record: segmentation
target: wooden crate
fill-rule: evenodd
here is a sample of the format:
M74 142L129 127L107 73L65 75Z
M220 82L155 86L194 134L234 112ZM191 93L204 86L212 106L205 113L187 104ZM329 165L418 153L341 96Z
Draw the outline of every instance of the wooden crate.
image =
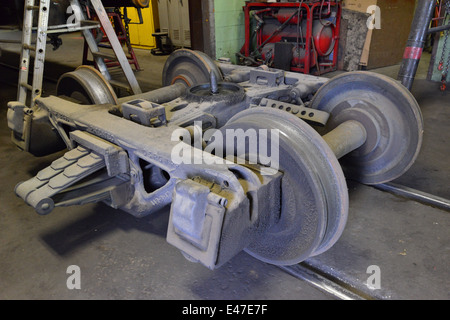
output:
M344 0L343 7L350 10L366 13L369 6L376 5L380 8L381 16L381 29L377 29L369 30L363 50L360 65L367 67L369 69L393 65L397 64L401 62L406 44L410 31L415 9L416 0Z

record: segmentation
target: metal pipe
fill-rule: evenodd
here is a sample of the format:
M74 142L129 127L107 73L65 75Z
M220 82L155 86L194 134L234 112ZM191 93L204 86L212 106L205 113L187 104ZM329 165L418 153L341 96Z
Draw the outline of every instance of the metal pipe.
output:
M398 76L398 80L407 88L411 90L423 51L431 20L433 16L435 7L435 0L419 0L417 6L410 33L405 50L403 59Z
M145 100L156 103L160 104L168 102L176 99L181 96L185 93L187 88L184 84L180 83L175 83L175 84L144 93L131 96L124 97L118 99L118 105L134 100L139 100L137 99Z
M417 190L404 186L392 183L387 183L385 184L378 185L374 187L383 191L390 192L394 194L432 206L438 208L448 211L450 211L450 200L430 194Z
M363 125L357 121L351 120L343 123L333 130L324 136L322 137L330 147L338 159L353 151L362 146L366 142L367 138L367 132Z
M362 293L357 292L357 290L340 284L336 276L336 278L329 279L324 276L306 263L302 263L291 266L279 266L279 268L285 271L291 275L301 280L306 282L320 290L330 294L341 300L349 300L353 301L366 300L372 300L372 297L367 297Z
M217 78L214 72L211 72L210 75L210 81L211 93L214 94L218 94L219 92L218 84L217 82Z
M450 29L450 24L446 24L448 25L445 25L437 27L431 28L428 30L428 34L432 34L437 33L448 30Z

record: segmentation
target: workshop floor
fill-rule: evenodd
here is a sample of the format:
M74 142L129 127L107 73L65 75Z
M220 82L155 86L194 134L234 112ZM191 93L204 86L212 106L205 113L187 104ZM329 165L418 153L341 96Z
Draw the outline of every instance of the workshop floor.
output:
M213 299L324 300L336 298L292 276L281 269L258 261L242 252L219 270L213 271L187 261L178 250L166 243L165 237L168 218L168 209L141 220L101 204L89 205L59 209L48 216L39 216L14 194L14 187L19 181L27 180L57 157L36 158L18 150L10 141L10 134L6 124L7 102L16 99L17 71L4 65L18 66L17 46L8 44L0 59L0 178L2 185L0 193L0 299L117 299L208 300ZM349 181L350 203L349 221L342 237L330 251L307 262L313 268L376 298L385 299L450 299L450 216L448 212ZM450 129L450 92L439 92L439 84L424 81L427 69L426 58L421 66L413 91L422 108L426 127L423 150L416 164L397 183L445 198L450 198ZM80 38L75 36L64 39L64 45L57 51L48 53L45 89L45 94L51 94L59 75L81 64ZM137 50L143 70L136 75L145 91L159 87L165 57L156 57L145 51ZM68 277L67 268L72 265L80 266L81 273L81 290L68 290L66 283ZM369 277L368 266L379 266L381 273L381 290L368 290L366 284ZM395 77L399 66L374 70Z

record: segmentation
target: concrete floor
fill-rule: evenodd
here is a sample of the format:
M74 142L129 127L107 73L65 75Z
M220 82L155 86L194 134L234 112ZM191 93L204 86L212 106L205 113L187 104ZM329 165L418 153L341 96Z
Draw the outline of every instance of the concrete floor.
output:
M6 103L16 97L17 71L0 65L0 168L1 185L0 193L0 299L116 299L209 300L213 299L286 300L327 300L335 298L290 275L278 268L258 261L242 252L219 270L211 271L185 260L178 250L167 244L165 240L168 212L167 208L152 216L140 220L102 204L89 205L59 209L48 216L41 217L14 195L14 187L19 181L27 180L49 164L57 155L41 158L36 158L15 148L11 142L6 124ZM350 216L344 235L331 250L305 263L310 266L366 294L382 299L450 299L450 293L450 216L448 212L434 208L349 181L350 203ZM450 138L450 92L440 93L438 84L423 80L427 69L426 58L421 66L413 91L423 111L426 126L424 146L418 161L398 182L410 187L450 199L450 149L448 145ZM64 39L64 45L57 51L48 53L45 92L51 94L59 75L81 64L81 39L74 34ZM155 57L146 51L136 50L144 71L136 73L144 91L160 87L162 66L167 57ZM78 265L81 270L81 290L69 290L66 285L67 269L71 265ZM367 268L373 265L379 266L381 271L381 290L369 290L365 284L369 276ZM7 45L0 61L12 65L18 65L17 46ZM398 70L398 65L374 71L394 76Z

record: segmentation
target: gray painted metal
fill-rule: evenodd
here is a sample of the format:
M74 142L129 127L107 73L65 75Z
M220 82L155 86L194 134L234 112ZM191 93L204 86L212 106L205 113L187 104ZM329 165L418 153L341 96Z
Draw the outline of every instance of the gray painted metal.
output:
M349 204L346 180L337 158L356 148L349 156L353 161L353 177L358 173L372 177L371 158L375 149L382 167L396 173L375 173L386 179L396 177L412 163L419 149L423 127L417 103L402 85L368 73L354 73L331 80L322 78L270 69L233 66L213 61L201 53L184 49L173 53L165 67L165 82L170 85L156 91L118 100L100 73L84 67L64 76L59 83L59 93L71 99L59 97L38 98L32 109L16 102L9 104L8 124L15 136L22 136L30 145L30 129L37 123L46 124L53 132L57 132L69 151L63 158L42 171L36 177L17 186L16 193L40 214L48 214L54 207L100 201L138 217L147 216L170 204L171 208L167 237L168 242L180 249L188 259L199 262L212 270L219 267L243 250L263 261L278 265L292 265L327 251L338 241L346 225ZM202 134L221 133L223 138L239 130L244 133L253 130L258 133L256 141L243 140L244 150L226 149L222 157L218 151L209 149L211 141ZM274 141L280 156L274 167L263 162L249 163L249 159L262 148L261 136L272 146ZM337 143L328 143L318 132L329 132L343 123L339 130L329 133ZM174 149L185 152L183 162L174 161ZM350 128L350 142L338 131ZM398 140L407 141L404 151ZM301 117L319 127L307 124ZM399 154L393 157L393 146ZM72 155L83 153L78 159ZM375 179L364 179L373 184ZM336 148L343 142L344 148ZM78 100L87 104L74 103Z
M438 208L448 211L450 211L450 200L442 197L437 196L418 190L404 186L394 183L385 183L387 184L382 184L375 186L378 189L385 191L390 192L396 195L417 201Z
M310 256L317 255L327 250L337 241L344 229L348 213L348 198L346 182L340 166L332 151L316 131L304 122L286 112L274 109L264 108L254 108L237 114L221 130L225 134L228 129L274 129L280 131L279 151L280 155L279 171L283 172L281 201L283 205L279 214L279 221L263 234L245 250L250 254L263 261L278 265L290 265L298 263Z
M177 83L182 83L188 87L190 87L211 82L210 81L211 73L214 73L217 82L221 82L223 79L221 72L214 62L202 52L185 49L175 51L173 54L172 53L166 62L163 72L163 86L168 86Z
M280 268L295 277L301 280L306 282L322 291L330 294L339 299L344 300L358 300L372 300L373 298L348 286L343 285L339 283L336 279L329 279L321 275L320 273L304 264L298 264L291 266L281 266Z
M367 138L362 146L342 159L341 163L344 167L347 178L351 178L365 184L379 184L394 180L405 173L412 166L420 152L422 144L424 127L421 111L417 102L410 92L398 82L386 76L367 72L349 72L332 79L319 90L311 102L310 107L331 113L331 117L324 133L329 132L348 120L354 120L360 122L366 130Z
M341 124L336 128L324 136L323 138L331 148L338 159L359 148L365 144L367 140L367 134L366 130L363 125L359 122L354 120L350 120Z
M59 78L56 90L58 96L62 96L74 99L75 100L82 104L118 104L118 99L113 89L107 80L95 69L89 66L80 66L75 71L66 73Z

